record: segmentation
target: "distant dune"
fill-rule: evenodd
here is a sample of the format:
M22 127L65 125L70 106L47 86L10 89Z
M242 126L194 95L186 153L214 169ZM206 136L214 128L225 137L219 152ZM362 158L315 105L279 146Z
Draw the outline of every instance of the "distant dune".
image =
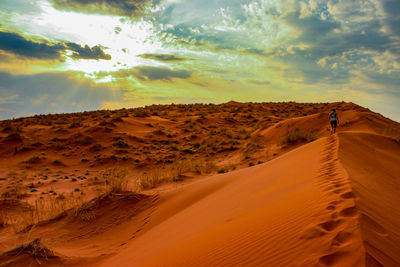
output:
M0 122L0 187L1 191L0 244L0 266L329 266L400 266L400 125L369 110L351 103L311 104L285 103L244 103L231 102L221 105L183 105L153 106L137 109L40 116ZM337 108L340 122L337 134L330 135L326 116L332 108Z

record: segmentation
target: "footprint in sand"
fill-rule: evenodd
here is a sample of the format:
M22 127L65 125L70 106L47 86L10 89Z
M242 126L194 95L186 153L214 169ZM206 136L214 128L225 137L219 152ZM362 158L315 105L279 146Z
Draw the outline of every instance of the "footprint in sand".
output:
M340 211L339 215L343 217L353 217L357 216L358 212L355 206L351 206L353 207L344 208L344 209Z
M321 236L326 235L326 232L321 229L322 228L317 227L314 225L312 225L303 230L303 231L300 237L302 239L310 240L311 239L317 238Z
M325 209L330 210L335 210L336 209L334 205L330 205Z
M353 234L349 232L345 231L339 231L333 239L332 241L332 245L335 246L339 246L345 243L352 238Z
M351 191L344 193L341 195L340 196L341 198L346 199L355 198L355 196L353 192Z
M339 219L340 220L331 220L318 224L320 227L327 231L331 231L333 230L342 223L343 220Z
M319 260L320 263L326 266L331 266L339 262L341 259L349 254L349 252L343 251L339 251L332 253L321 257Z
M337 189L333 190L333 193L338 194L343 192L343 189Z
M342 200L335 200L328 203L331 205L337 205L343 202Z

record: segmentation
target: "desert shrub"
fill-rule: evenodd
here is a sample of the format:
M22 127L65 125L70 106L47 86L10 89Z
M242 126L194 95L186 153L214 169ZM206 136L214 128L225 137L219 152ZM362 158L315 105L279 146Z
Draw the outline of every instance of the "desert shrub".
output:
M75 120L77 119L73 120L69 127L69 128L73 129L71 128L77 128L82 126L81 123L81 121L79 120Z
M221 167L223 168L218 169L218 173L220 174L225 173L229 171L226 167Z
M310 142L317 139L319 135L319 131L317 129L311 130L304 130L297 128L295 128L295 129L288 132L286 136L282 138L281 142L281 145L292 144L294 144L298 142Z
M170 180L170 177L166 177L168 176L162 171L158 169L157 169L147 173L145 173L136 179L136 187L140 190L144 190L153 188L162 183Z
M97 152L102 150L103 148L103 146L101 144L97 143L95 144L90 147L90 151Z
M54 195L55 191L51 190L47 193L53 194L46 198L42 198L38 199L24 211L12 216L7 217L6 223L12 225L16 231L28 231L35 225L39 223L57 219L66 215L67 210L79 207L85 200L78 196L73 196L73 194L65 195L64 194Z
M32 241L26 244L24 244L18 247L4 253L4 255L11 256L17 256L21 254L27 254L34 258L38 258L47 260L50 258L58 257L56 256L55 256L54 252L45 247L41 242L39 238L37 238Z
M146 109L142 108L136 108L138 109L134 109L133 114L134 117L149 117L150 115L150 114Z
M20 183L16 183L11 186L3 191L1 194L1 197L4 198L9 199L13 198L18 199L24 198L26 195L25 191L26 191L25 187Z
M112 120L109 120L113 123L118 122L122 122L123 121L121 117L122 116L116 116L110 119Z
M67 166L60 160L54 160L53 163L53 165L60 166Z
M95 141L94 140L91 136L86 136L82 138L77 140L77 143L81 145L86 146L91 144Z
M143 190L153 188L162 183L167 182L176 182L184 180L185 176L184 175L185 173L194 172L200 174L210 173L215 172L217 168L213 162L200 159L195 160L183 160L177 161L169 165L162 169L156 169L144 174L137 178L136 185L139 190Z
M121 140L117 140L119 141L114 142L112 145L119 148L128 148L130 147L129 144L128 145L125 141Z
M128 187L128 184L127 171L116 167L114 168L108 169L102 172L101 176L104 179L103 190L102 194L107 195L113 193L117 193L125 191L127 191Z
M39 156L33 156L27 160L26 163L31 164L35 164L40 162L41 160Z
M256 152L260 147L260 145L254 142L249 142L246 146L246 147L243 153L246 157L247 156Z

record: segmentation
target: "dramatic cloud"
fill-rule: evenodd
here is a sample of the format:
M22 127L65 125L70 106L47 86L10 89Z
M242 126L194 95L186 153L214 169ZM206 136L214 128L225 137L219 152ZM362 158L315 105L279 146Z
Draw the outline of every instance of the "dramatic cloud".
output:
M61 59L61 55L67 50L73 51L72 58L79 59L101 59L110 60L111 56L104 53L100 46L95 46L91 48L86 45L83 47L75 43L70 42L66 43L52 43L45 41L37 42L29 40L19 34L10 32L0 32L0 50L1 50L24 57L29 58L43 59L44 60Z
M99 45L95 46L91 48L87 45L83 47L77 44L73 43L67 43L66 46L69 50L73 51L72 58L79 59L99 59L110 60L111 56L107 54L104 53L104 52Z
M40 43L34 42L26 39L22 36L16 33L4 32L0 32L0 50L13 53L24 57L42 59L60 59L60 53L66 48L61 44L52 44L44 42Z
M190 78L192 73L186 70L172 70L167 68L157 67L137 67L131 70L122 70L115 74L116 76L121 77L135 77L142 81L153 81L157 80L166 81L170 81L174 78L186 79Z
M37 114L64 112L76 112L84 110L91 110L100 109L104 101L122 101L122 94L120 91L116 91L105 85L98 85L93 83L88 80L76 78L74 73L46 73L31 75L15 75L5 72L0 72L0 109L8 111L6 112L1 112L0 119Z
M190 77L192 73L186 70L171 70L166 68L152 67L139 67L141 68L137 68L137 77L142 80L164 80L169 81L173 78L177 78L186 79Z
M149 7L153 7L160 2L158 0L51 0L55 8L66 10L71 10L81 12L103 14L110 14L126 16L131 17L139 17L143 15Z
M147 53L149 54L146 54L138 55L143 58L151 59L159 61L167 61L165 62L172 61L183 61L188 60L187 58L179 57L174 55L162 54L153 54Z

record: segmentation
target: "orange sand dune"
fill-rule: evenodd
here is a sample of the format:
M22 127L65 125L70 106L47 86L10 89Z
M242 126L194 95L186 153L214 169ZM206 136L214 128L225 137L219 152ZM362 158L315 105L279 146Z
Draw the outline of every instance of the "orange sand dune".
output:
M385 266L400 266L400 171L400 144L385 137L369 133L353 133L347 132L340 134L340 157L345 167L349 174L350 180L356 199L356 205L357 209L361 215L360 220L361 232L365 248L368 254L367 258L372 265L378 262Z
M17 241L37 238L58 256L47 261L40 260L42 265L63 266L400 266L400 144L385 135L391 127L398 127L397 123L364 109L341 111L339 133L331 136L326 129L327 113L322 112L301 117L283 120L266 128L259 128L252 133L252 140L267 145L277 145L290 130L297 129L305 131L315 130L322 137L263 164L227 173L198 178L179 184L169 184L137 194L126 192L90 202L89 217L93 213L95 219L81 220L71 211L56 219L36 225L25 235L18 233L17 237L9 235L0 235L0 242L3 252L14 248ZM170 122L152 117L147 119L127 118L116 122L120 133L142 137L153 131L147 122L166 124ZM16 256L0 255L0 266L39 266L38 261L24 254ZM303 143L299 141L285 151ZM8 228L0 229L3 234Z
M222 175L213 176L194 183L175 194L164 197L142 232L122 250L114 256L102 262L102 266L233 266L309 266L314 265L361 266L365 265L365 253L359 228L358 215L347 178L347 174L336 159L337 145L337 137L324 138L299 148L277 159L264 164Z

